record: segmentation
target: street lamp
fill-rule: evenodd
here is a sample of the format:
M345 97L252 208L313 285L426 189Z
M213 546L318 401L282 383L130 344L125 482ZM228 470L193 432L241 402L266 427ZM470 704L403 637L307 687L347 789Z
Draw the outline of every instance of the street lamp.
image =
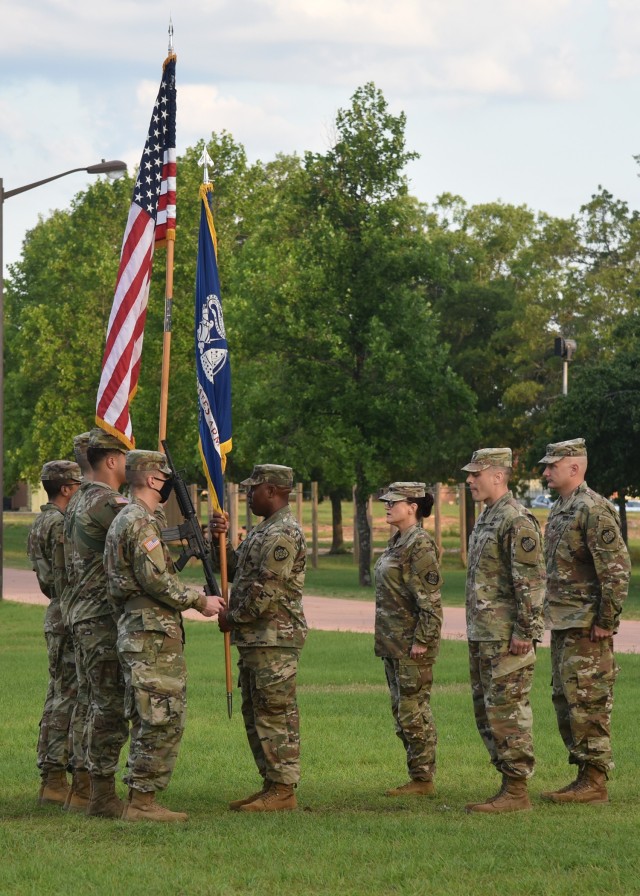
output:
M556 337L554 349L554 354L561 357L563 362L562 392L563 396L568 394L568 363L572 360L577 348L577 344L575 340L571 339L566 339L562 337Z
M3 330L4 312L3 289L4 285L3 262L3 208L5 200L21 193L29 191L47 183L77 172L85 172L91 174L104 174L117 177L125 173L127 169L126 163L120 160L102 161L100 163L85 167L74 168L52 176L17 188L5 191L3 187L3 179L0 177L0 488L2 495L2 511L4 511L4 402L3 398L4 380L4 334ZM3 556L4 528L3 519L0 528L0 599L3 599Z

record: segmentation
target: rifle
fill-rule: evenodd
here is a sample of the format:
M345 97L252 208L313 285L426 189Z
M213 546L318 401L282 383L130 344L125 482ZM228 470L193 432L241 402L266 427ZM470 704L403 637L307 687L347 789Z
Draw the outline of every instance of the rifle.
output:
M210 553L201 528L194 506L183 478L175 467L166 440L161 441L162 446L169 466L172 472L174 490L179 507L184 519L183 523L175 527L170 527L162 530L162 538L167 542L181 541L183 545L183 551L175 563L176 570L181 571L191 557L195 557L202 562L207 586L207 593L216 596L222 595L215 577L214 569Z
M221 592L215 577L211 555L203 535L201 526L184 480L175 467L166 440L162 440L161 444L173 476L174 490L179 507L184 519L183 523L163 530L161 535L166 542L181 541L185 548L175 564L177 570L181 571L192 556L202 561L207 587L207 594L222 597L228 606L226 563L226 535L220 534L220 557L223 591ZM224 633L225 672L228 716L232 717L232 683L230 637L229 633Z

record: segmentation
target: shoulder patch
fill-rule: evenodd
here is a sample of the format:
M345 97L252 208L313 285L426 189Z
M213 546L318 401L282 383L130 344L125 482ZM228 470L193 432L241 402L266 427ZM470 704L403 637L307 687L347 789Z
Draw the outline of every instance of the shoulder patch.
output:
M128 498L124 496L120 495L116 495L114 499L114 503L119 504L128 504L129 502Z
M603 528L601 535L602 541L606 544L611 544L615 540L616 536L615 531L611 528Z
M426 580L429 584L433 585L437 585L439 581L439 577L438 573L434 570L429 572L426 576Z
M160 539L156 536L152 536L143 541L143 546L149 553L160 545Z
M284 547L280 545L275 547L273 554L275 560L279 562L286 560L290 556L289 551Z
M527 553L529 553L535 549L536 545L536 540L530 536L526 536L521 539L521 546L523 550Z

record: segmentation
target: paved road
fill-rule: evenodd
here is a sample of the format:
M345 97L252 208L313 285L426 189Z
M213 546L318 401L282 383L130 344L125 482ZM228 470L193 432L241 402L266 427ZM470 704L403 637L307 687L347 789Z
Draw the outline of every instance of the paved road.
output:
M374 603L370 601L347 600L305 595L304 600L305 614L310 627L318 630L372 633L374 625ZM4 595L7 600L45 605L47 601L39 590L35 574L30 571L4 568ZM640 653L640 621L622 621L615 642L616 651L624 653ZM464 608L444 608L443 637L456 640L466 640ZM189 610L183 615L187 618L199 621L207 621L197 611ZM548 646L549 636L547 632L543 641L543 646Z

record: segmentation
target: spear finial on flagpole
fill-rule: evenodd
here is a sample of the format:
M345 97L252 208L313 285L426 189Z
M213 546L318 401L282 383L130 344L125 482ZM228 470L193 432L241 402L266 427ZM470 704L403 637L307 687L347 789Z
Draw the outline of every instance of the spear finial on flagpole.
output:
M213 165L213 161L210 157L207 150L206 146L204 146L203 151L198 163L199 165L203 166L203 183L206 184L210 182L209 177L208 166Z
M171 16L170 14L170 19L168 31L169 38L168 47L168 54L169 56L173 55L174 51L173 40L173 35L174 31Z

